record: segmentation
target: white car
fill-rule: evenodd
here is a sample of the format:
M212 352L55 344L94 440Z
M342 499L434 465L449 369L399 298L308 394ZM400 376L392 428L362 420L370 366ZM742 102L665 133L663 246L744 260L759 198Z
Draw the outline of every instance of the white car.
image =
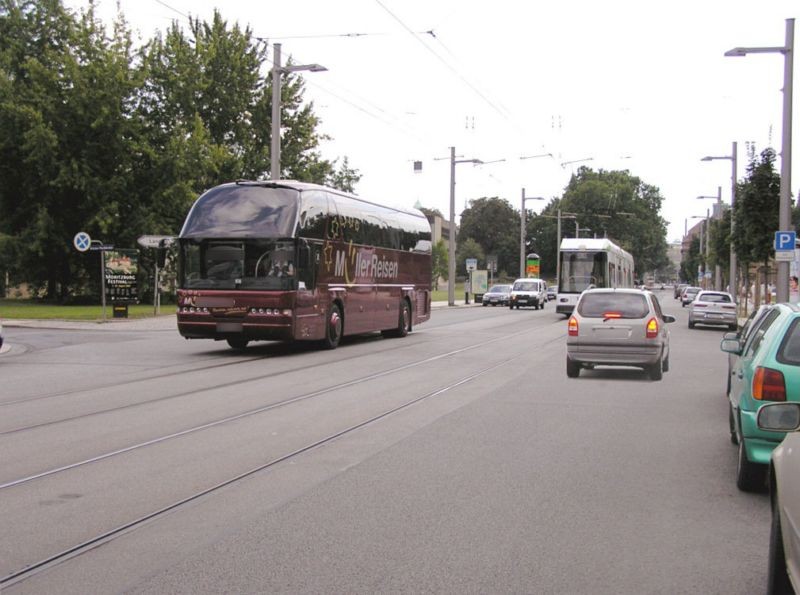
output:
M772 508L772 520L769 551L768 593L785 593L800 592L800 403L795 402L768 403L759 409L756 422L761 430L787 432L785 438L772 452L770 466L770 496Z
M720 326L726 326L731 330L738 330L737 306L732 295L726 292L704 290L698 292L695 298L689 304L688 328L693 329L696 324Z

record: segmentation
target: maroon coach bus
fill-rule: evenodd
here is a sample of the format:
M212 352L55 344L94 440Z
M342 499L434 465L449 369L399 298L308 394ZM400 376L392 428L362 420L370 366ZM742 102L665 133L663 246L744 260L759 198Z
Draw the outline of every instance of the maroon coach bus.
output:
M381 331L384 336L404 337L415 325L429 319L431 302L431 226L419 210L392 208L320 185L288 181L240 181L214 187L200 196L190 210L179 237L178 330L184 338L226 340L234 349L244 349L251 340L314 340L333 350L343 336Z

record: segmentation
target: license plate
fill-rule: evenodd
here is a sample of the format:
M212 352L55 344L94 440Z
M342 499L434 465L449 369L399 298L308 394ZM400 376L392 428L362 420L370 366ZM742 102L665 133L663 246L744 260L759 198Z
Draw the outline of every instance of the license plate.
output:
M242 323L238 322L225 322L221 323L217 323L216 328L217 332L222 333L233 333L242 332L243 328Z

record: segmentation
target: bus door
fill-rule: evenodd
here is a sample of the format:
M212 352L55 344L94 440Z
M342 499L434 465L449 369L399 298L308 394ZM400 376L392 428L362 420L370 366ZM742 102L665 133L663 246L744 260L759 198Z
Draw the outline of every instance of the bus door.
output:
M317 284L316 273L319 266L321 250L318 245L299 239L297 249L297 287L295 303L295 338L299 340L310 339L320 339L324 337L324 324L328 302L327 295L321 297Z

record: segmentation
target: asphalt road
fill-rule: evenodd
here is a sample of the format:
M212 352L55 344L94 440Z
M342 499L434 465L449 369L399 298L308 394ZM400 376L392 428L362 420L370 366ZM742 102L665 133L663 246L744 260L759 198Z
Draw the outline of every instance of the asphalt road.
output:
M753 593L765 590L769 515L768 494L743 494L734 487L736 449L728 442L725 388L726 358L718 349L723 330L686 328L686 311L664 291L661 305L673 315L671 366L663 381L653 382L639 370L602 368L565 378L565 320L550 306L542 311L482 307L442 309L405 339L357 338L332 351L265 343L239 354L220 343L182 340L173 329L64 330L6 327L11 350L0 357L0 515L0 589L5 593L183 592L358 593Z

